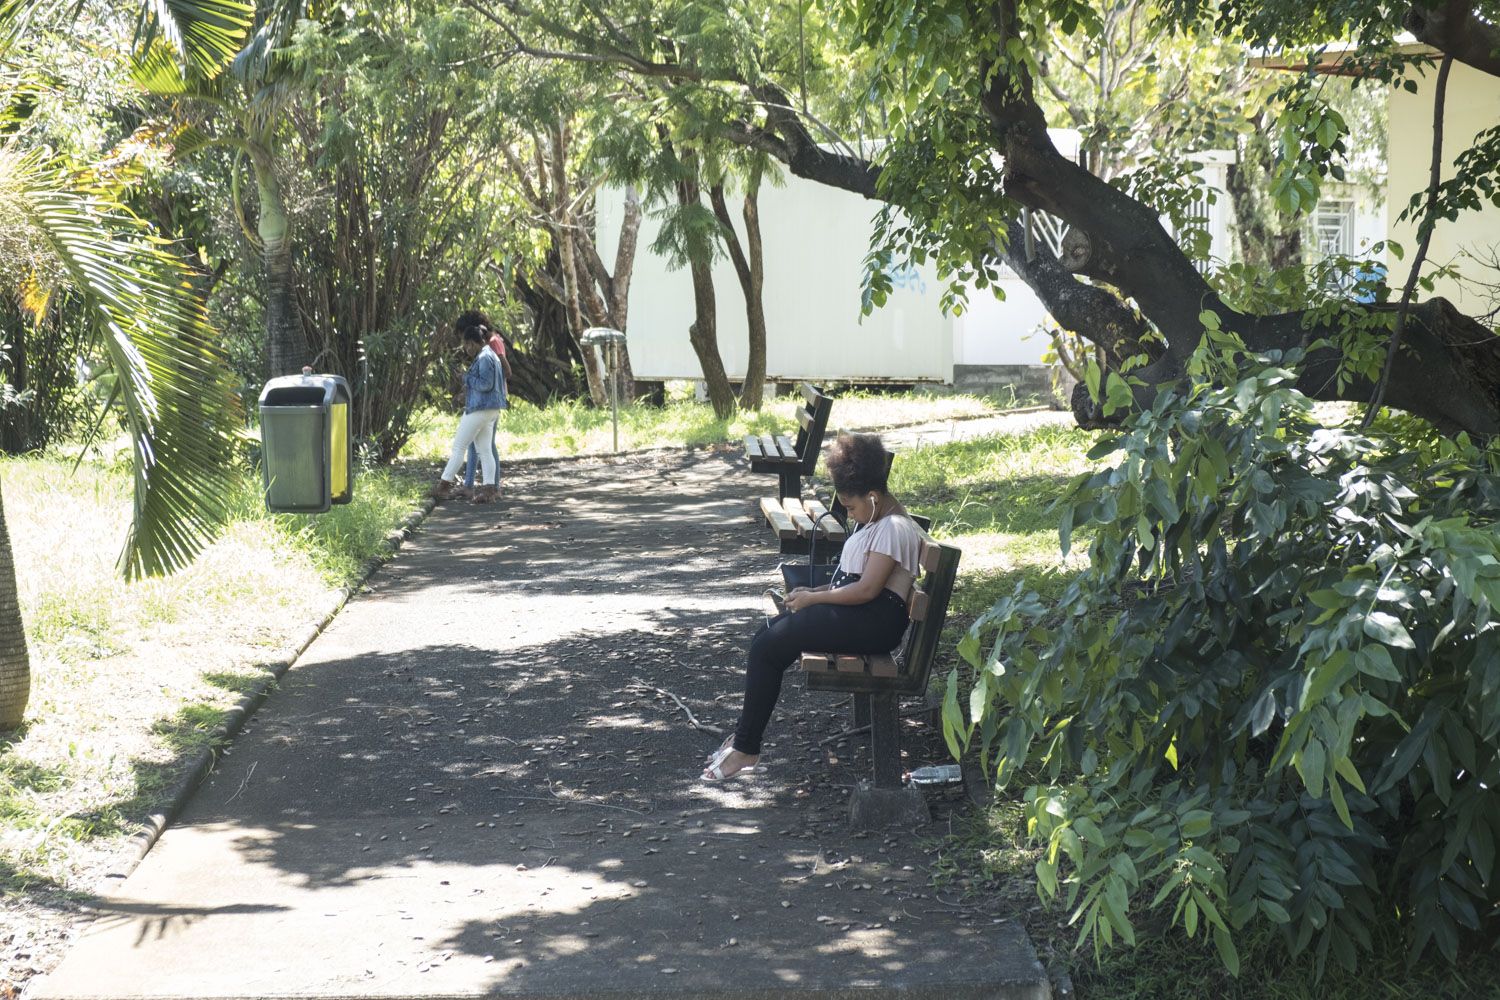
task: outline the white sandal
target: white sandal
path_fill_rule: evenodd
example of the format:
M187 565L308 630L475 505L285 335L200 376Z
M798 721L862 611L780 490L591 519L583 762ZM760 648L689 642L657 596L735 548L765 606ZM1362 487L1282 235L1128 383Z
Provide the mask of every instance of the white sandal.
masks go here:
M732 746L715 759L700 775L701 780L711 782L720 782L755 770L759 760L759 755L754 755L754 760L731 772L725 772L724 763L728 756L733 750Z
M709 767L720 761L732 748L733 738L733 734L731 734L713 751L705 758L705 767Z

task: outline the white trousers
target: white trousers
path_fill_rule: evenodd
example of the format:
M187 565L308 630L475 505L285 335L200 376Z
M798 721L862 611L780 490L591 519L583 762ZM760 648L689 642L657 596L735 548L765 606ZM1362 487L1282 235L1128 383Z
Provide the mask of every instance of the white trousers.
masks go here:
M499 412L498 408L465 413L460 420L452 442L450 457L441 477L445 481L455 481L457 472L465 463L468 447L476 443L480 464L480 485L496 485L497 464L488 442L492 439Z

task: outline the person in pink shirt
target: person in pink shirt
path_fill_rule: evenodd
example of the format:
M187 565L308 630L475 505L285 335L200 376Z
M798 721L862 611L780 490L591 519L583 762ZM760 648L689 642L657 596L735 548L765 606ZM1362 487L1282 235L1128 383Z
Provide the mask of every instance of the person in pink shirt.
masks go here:
M701 776L704 781L721 781L743 772L758 762L763 735L780 695L783 673L807 651L860 655L886 653L898 646L909 624L907 599L920 569L921 531L888 487L886 453L880 438L874 434L840 434L831 448L826 463L836 494L856 526L845 543L831 584L815 588L798 588L787 595L784 611L760 628L748 650L743 709L734 733L711 755Z

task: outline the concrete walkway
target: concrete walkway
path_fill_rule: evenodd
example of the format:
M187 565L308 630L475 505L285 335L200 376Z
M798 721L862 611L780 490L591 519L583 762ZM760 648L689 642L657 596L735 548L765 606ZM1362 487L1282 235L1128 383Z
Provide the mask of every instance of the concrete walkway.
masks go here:
M789 681L761 774L718 786L698 782L699 762L718 740L691 727L667 690L709 725L730 726L737 711L742 651L778 558L751 505L766 484L732 454L698 452L563 463L519 471L498 508L445 504L292 669L178 822L101 908L101 916L55 972L35 983L28 996L46 1000L151 998L768 997L1046 998L1052 995L1023 930L1003 900L982 911L935 894L918 836L850 834L842 816L849 787L869 769L861 741L818 745L846 725L844 708ZM920 727L912 733L910 766L942 760L941 747Z

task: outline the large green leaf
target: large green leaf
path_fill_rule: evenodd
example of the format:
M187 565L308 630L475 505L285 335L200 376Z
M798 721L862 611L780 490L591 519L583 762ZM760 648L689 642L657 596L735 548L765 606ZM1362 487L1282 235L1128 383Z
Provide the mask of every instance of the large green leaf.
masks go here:
M39 152L23 153L0 148L0 223L24 226L84 301L118 377L119 399L134 445L134 516L120 564L129 577L167 572L186 565L210 540L225 515L228 475L237 410L232 378L184 264L162 249L138 220L103 196L74 188L67 172ZM17 283L32 273L33 261L0 259L0 283Z

